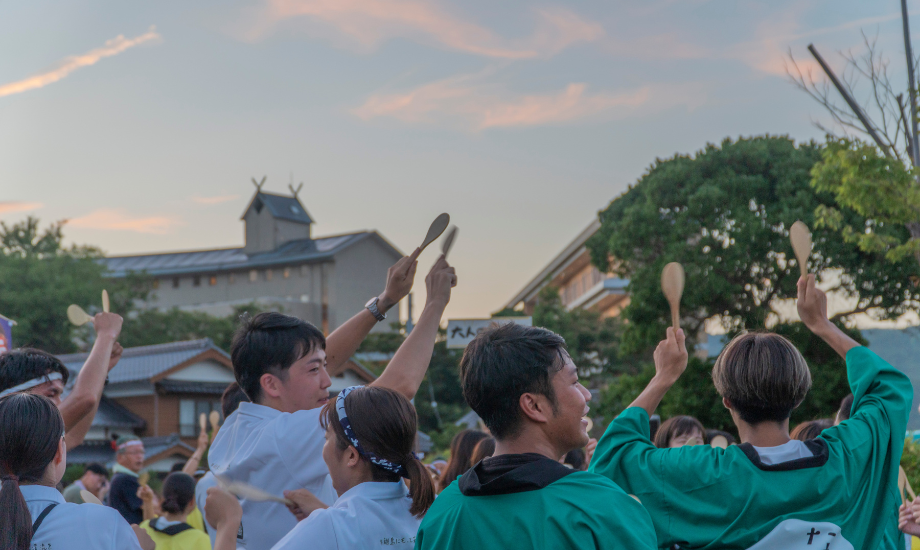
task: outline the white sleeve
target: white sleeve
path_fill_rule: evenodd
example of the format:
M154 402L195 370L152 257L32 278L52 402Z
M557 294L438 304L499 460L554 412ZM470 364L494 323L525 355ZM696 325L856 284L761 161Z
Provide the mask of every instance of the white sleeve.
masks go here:
M117 521L113 521L114 525L113 550L142 550L136 535L130 525L116 511Z
M305 548L312 548L328 550L334 550L338 548L338 543L332 521L333 509L321 509L315 511L299 523L272 548L272 550L301 550Z
M275 423L276 432L275 437L279 453L291 477L301 486L316 491L320 489L328 473L328 469L322 457L322 451L325 441L325 434L319 422L321 408L299 411L284 416Z

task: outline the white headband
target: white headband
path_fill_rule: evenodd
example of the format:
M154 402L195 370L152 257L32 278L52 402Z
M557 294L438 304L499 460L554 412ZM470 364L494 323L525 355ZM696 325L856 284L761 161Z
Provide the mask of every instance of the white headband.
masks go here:
M63 378L61 373L57 372L53 372L30 380L0 392L0 398L5 397L14 393L18 393L33 388L42 384L56 380L60 380Z
M137 439L133 439L121 444L117 446L117 450L121 450L126 448L130 446L142 445L143 444L141 440Z

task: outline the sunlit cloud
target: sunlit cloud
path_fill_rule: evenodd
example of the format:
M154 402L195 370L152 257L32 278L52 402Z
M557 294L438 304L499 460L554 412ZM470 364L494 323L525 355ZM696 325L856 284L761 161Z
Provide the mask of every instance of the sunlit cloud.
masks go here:
M55 68L49 71L31 76L22 80L0 85L0 97L16 94L43 87L63 79L75 70L96 64L101 59L119 54L132 47L161 37L152 26L147 32L134 38L126 38L122 35L107 41L103 47L94 49L86 53L79 55L69 56L60 61Z
M69 220L69 226L91 229L126 231L153 234L167 234L175 227L183 223L174 217L161 216L139 217L128 214L125 209L98 209L84 216Z
M561 8L542 8L534 11L536 22L533 32L524 39L507 39L480 25L452 14L432 0L266 0L265 9L247 20L256 21L246 34L248 40L257 40L271 32L283 21L295 19L321 24L320 33L333 29L337 40L346 39L347 43L365 50L371 50L389 39L403 37L434 44L452 50L494 58L517 59L551 56L574 43L596 41L605 34L600 24L588 21L568 10Z
M43 203L35 202L9 201L0 201L0 215L19 212L26 212L42 208L44 205Z
M407 92L373 95L362 105L352 110L353 114L365 120L381 117L390 117L406 123L436 123L461 126L475 131L503 127L524 127L567 123L597 116L625 116L635 113L641 106L643 113L682 104L689 108L696 108L706 101L699 86L683 87L646 86L623 92L603 92L589 93L586 83L570 83L562 91L540 94L512 94L477 81L478 75L464 75L427 84Z
M205 197L199 196L192 196L191 199L194 202L199 204L208 205L218 204L231 201L239 198L239 195L223 195L221 196L209 196Z

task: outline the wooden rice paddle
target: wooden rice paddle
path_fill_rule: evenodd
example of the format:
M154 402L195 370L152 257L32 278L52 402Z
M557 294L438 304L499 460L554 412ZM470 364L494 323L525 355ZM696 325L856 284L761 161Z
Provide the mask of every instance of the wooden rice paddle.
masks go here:
M902 500L902 504L906 505L908 502L908 495L910 503L917 497L913 490L907 477L905 470L899 466L898 483L899 494Z
M719 448L726 449L728 446L728 442L726 437L721 435L717 435L712 438L710 442L710 446L714 448Z
M586 433L587 431L589 434L593 427L593 420L590 418L586 418L587 422Z
M85 489L80 491L80 494L85 504L91 504L102 505L102 502L92 493Z
M205 413L201 413L199 417L199 422L200 430L204 432L207 428L207 416Z
M150 477L150 476L149 472L144 472L140 473L138 477L138 481L139 485L143 486L148 484Z
M670 306L672 321L672 325L675 331L680 328L679 304L684 289L685 277L684 269L680 263L672 262L666 265L663 270L661 282L663 292Z
M278 497L253 486L241 482L230 481L217 477L221 489L235 496L249 500L262 502L265 501L275 502L287 505L294 505L293 501L282 497Z
M71 304L67 309L67 316L70 322L76 326L81 326L92 321L94 318L87 314L79 305Z
M422 251L442 234L448 226L450 221L450 216L446 213L441 213L431 224L427 234L420 248Z
M102 304L103 312L107 312L106 313L110 312L110 304L109 297L107 291L108 290L103 289L102 292Z
M812 238L811 233L806 225L800 221L796 221L790 228L790 240L797 260L800 266L801 276L804 277L808 274L807 264L812 248Z
M218 425L220 418L220 414L216 411L211 411L209 417L209 421L212 429L212 433L216 433L218 429Z
M442 253L446 260L447 256L452 247L458 231L457 227L453 225L447 233L442 243Z

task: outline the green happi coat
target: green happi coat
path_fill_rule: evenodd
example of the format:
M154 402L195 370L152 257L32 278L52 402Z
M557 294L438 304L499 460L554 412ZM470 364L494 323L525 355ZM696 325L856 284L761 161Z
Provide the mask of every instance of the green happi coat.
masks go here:
M423 520L416 539L415 550L481 550L490 549L513 550L603 549L632 550L650 550L656 547L654 529L646 510L607 478L594 474L573 470L550 459L531 454L507 455L486 459L449 486L438 496Z
M913 391L908 378L865 347L855 347L846 354L847 372L854 399L850 420L823 431L821 436L805 443L815 456L765 466L750 443L723 449L691 445L674 449L658 449L649 441L649 417L642 408L629 408L611 423L598 445L589 470L609 478L642 501L653 520L659 548L679 544L682 548L781 550L889 549L900 550L905 547L897 526L900 501L897 486L898 470Z

